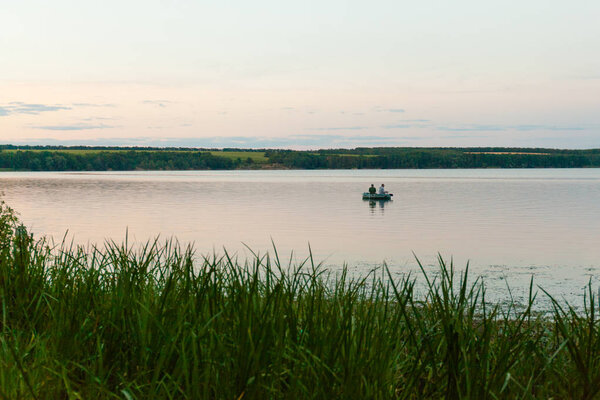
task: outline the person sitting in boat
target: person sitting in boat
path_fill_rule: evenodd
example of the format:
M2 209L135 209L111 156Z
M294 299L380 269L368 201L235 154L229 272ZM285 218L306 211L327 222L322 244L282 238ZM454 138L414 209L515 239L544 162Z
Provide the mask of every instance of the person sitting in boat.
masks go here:
M388 193L385 189L385 185L383 184L382 183L379 189L379 193L380 195L384 195Z
M376 194L377 191L373 184L372 183L369 189L369 194L373 195Z

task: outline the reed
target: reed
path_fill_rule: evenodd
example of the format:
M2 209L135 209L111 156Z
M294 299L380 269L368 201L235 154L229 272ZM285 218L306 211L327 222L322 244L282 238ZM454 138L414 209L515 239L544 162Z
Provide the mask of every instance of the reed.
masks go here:
M458 274L451 263L439 259L439 275L422 274L426 287L417 294L413 277L394 278L385 267L360 277L326 271L310 257L299 264L281 261L276 251L241 261L228 254L199 257L192 248L170 241L136 245L107 242L103 247L51 246L43 240L35 240L19 223L13 211L2 202L0 218L0 399L106 398L147 399L415 399L429 398L468 399L597 398L600 385L600 336L595 293L589 285L584 309L580 311L554 299L551 317L531 312L536 296L532 280L528 304L494 305L485 300L485 286L477 279L471 281L467 270Z

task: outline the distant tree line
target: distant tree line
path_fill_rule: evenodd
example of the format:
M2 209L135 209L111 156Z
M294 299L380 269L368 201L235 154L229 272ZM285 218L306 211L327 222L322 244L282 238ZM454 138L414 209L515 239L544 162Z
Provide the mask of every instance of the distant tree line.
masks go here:
M80 150L85 151L91 150L98 151L123 151L127 150L140 151L165 151L169 152L178 151L184 152L197 151L202 151L207 152L212 151L235 152L243 151L246 152L264 152L264 149L243 149L231 148L215 149L199 147L163 147L141 146L74 146L52 145L22 145L2 144L0 146L0 150L20 150L25 151L29 150L66 151Z
M600 149L586 150L523 149L517 148L361 148L350 150L291 151L285 150L267 151L267 155L270 162L279 164L288 168L311 169L342 169L346 168L405 169L434 168L564 168L587 167L600 167Z
M258 168L263 167L301 169L375 169L460 168L555 168L600 167L600 149L582 150L568 150L533 148L395 148L387 147L375 148L333 149L310 151L238 149L221 149L222 155L213 154L206 149L172 148L64 147L33 146L23 147L5 145L0 147L0 169L11 170L51 171L114 170L188 170ZM267 162L256 163L249 157L244 159L227 156L226 152L243 152L254 151L265 153Z
M117 171L132 170L182 170L233 169L240 166L244 161L215 156L208 152L148 151L125 151L117 152L111 151L74 153L62 151L19 151L9 152L0 150L0 169L43 171L81 171L85 170L102 171L113 170Z

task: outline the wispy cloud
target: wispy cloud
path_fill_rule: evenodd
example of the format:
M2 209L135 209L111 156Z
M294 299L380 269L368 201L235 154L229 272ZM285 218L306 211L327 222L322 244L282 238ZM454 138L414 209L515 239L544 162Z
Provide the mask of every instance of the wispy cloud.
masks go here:
M492 125L472 125L470 126L461 126L457 127L449 126L438 126L437 129L441 131L458 132L469 132L474 131L472 132L487 131L504 131L508 128L504 126Z
M95 103L73 103L69 105L55 104L52 105L35 103L15 102L10 102L4 105L0 105L0 116L17 115L21 114L32 115L36 115L47 112L51 112L67 110L71 110L74 108L83 108L92 107L96 108L103 107L117 107L113 104L105 103L93 104Z
M89 117L81 119L83 121L102 121L115 120L118 118L110 117Z
M485 135L463 134L459 133L453 134L451 133L446 135L438 137L438 139L459 139L466 138L470 139L475 138L488 138L495 137L491 134Z
M340 131L345 130L343 131L352 130L361 130L368 129L368 127L362 126L350 126L346 127L333 127L313 128L309 128L306 130L317 131Z
M361 142L373 140L386 140L390 139L389 137L370 135L311 135L304 134L300 135L292 135L282 139L289 140L299 140L303 141L308 140L308 141L313 140L313 141L330 140L334 139L337 140L347 140Z
M386 125L382 126L382 128L387 129L404 129L417 127L421 127L420 125L408 124L396 124L392 125Z
M43 112L50 112L54 111L69 110L73 108L69 106L57 105L51 105L31 103L17 102L11 102L6 105L0 106L0 116L14 115L23 114L33 115L37 115Z
M38 126L34 126L31 128L43 130L58 131L73 131L90 130L103 129L107 129L116 128L113 126L102 124L74 124L70 125L54 125Z
M166 100L145 100L141 102L143 103L141 104L155 105L160 107L163 108L167 107L168 104L172 104L173 102Z
M471 125L447 126L437 126L436 129L441 131L456 132L471 132L494 131L582 131L587 129L585 127L577 125L556 125L534 124L508 125L482 125L475 124Z
M578 131L585 130L585 128L581 126L571 126L549 125L515 125L510 128L520 131L548 130L551 131Z
M97 104L93 103L72 103L73 106L78 107L116 107L116 105L111 103L101 103Z
M401 120L397 123L393 124L382 125L381 128L386 129L399 129L420 128L425 128L431 126L428 124L429 120L425 119L412 119L410 120Z
M377 107L373 107L373 111L379 112L396 113L404 113L405 111L405 109L399 108L387 108L379 106L375 106Z
M386 146L412 144L424 138L413 136L398 136L394 137L367 135L350 135L324 134L322 135L294 135L283 137L242 136L228 137L218 136L198 138L165 138L161 139L154 137L116 138L107 138L71 140L41 139L22 139L14 142L14 144L75 145L104 146L137 146L170 147L211 148L237 147L242 148L327 148L349 148L365 146Z

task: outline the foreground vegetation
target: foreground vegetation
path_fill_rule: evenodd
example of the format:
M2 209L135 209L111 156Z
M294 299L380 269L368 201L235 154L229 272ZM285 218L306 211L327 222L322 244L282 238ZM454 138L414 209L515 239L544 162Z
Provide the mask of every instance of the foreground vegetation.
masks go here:
M589 287L585 310L579 313L554 301L553 317L538 316L530 310L536 296L532 293L528 304L495 305L486 303L484 286L440 260L440 275L426 276L427 290L418 294L411 278L395 279L386 269L359 279L349 277L347 273L329 274L309 259L296 267L281 263L276 253L241 262L228 256L200 258L175 243L151 243L138 247L108 242L104 248L49 247L45 241L36 241L19 222L12 211L2 202L0 218L0 399L118 399L417 399L430 398L465 399L598 398L600 386L600 331L597 300Z
M426 168L565 168L600 167L600 149L580 150L570 150L527 148L403 148L398 147L342 149L309 151L233 149L148 148L122 147L98 147L24 146L0 145L0 170L62 171L107 170L153 170L242 169L276 168L311 169L351 169Z

